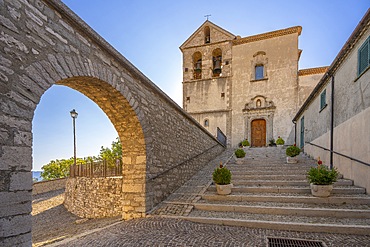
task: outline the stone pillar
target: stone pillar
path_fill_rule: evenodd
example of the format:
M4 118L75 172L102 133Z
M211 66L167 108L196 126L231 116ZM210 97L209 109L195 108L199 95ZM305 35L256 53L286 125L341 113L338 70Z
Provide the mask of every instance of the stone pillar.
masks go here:
M131 155L123 157L123 182L122 189L123 201L122 216L124 220L145 217L146 207L146 189L145 185L146 183L146 155L140 156Z
M1 147L0 158L0 246L32 246L32 237L31 233L32 221L30 214L32 210L32 186L31 163L32 165L31 147L17 146L4 146Z

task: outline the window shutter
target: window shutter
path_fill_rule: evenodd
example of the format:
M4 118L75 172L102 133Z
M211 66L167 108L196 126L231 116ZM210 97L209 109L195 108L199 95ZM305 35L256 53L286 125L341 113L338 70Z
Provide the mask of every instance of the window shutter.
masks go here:
M326 104L326 89L321 93L320 98L320 110L324 108Z
M358 52L358 75L360 75L369 65L369 39L370 41L369 37L365 42L360 48Z

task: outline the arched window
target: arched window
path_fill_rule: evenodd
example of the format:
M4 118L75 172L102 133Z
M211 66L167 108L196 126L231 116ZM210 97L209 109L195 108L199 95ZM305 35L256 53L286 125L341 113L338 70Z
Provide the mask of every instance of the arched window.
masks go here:
M267 80L267 70L268 60L265 52L263 51L258 51L253 55L253 59L251 60L252 70L251 76L251 80Z
M201 79L202 77L202 54L199 52L195 52L193 55L193 71L194 71L193 75L193 79Z
M205 44L210 43L210 29L207 25L204 29L204 34Z
M212 54L213 62L213 76L216 77L220 76L220 75L222 72L222 50L219 48L218 48L214 50Z
M204 121L204 127L209 127L209 121L210 120L206 119Z

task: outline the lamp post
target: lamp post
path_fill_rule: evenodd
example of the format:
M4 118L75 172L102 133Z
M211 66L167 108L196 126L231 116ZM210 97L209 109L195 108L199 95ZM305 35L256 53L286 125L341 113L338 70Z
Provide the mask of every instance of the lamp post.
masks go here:
M76 164L76 138L75 123L75 119L77 118L78 114L75 110L74 108L71 112L70 110L70 114L73 120L73 129L74 145L74 167Z

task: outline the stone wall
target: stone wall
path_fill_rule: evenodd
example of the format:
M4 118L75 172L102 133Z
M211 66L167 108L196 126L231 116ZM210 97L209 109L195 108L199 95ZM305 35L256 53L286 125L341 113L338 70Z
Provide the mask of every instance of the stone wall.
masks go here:
M32 190L32 195L35 195L44 193L56 190L65 189L66 183L66 179L64 178L62 179L57 179L45 181L42 181L33 183Z
M92 100L104 111L117 131L123 147L123 175L122 196L126 204L121 207L123 219L142 217L159 202L181 185L184 180L196 172L196 168L203 166L204 157L216 156L223 148L219 142L176 104L151 81L60 1L56 0L0 0L0 51L0 146L0 246L31 245L31 239L32 161L32 121L36 107L45 91L55 84L65 85L82 93ZM186 167L189 159L196 164L183 176L181 168ZM177 169L181 169L178 174L172 173Z
M96 178L76 177L67 179L66 184L64 205L68 211L82 218L98 218L119 216L122 215L122 177Z

